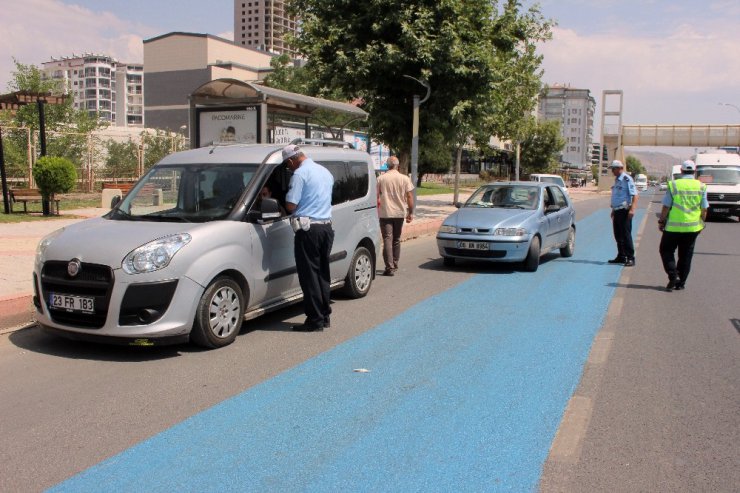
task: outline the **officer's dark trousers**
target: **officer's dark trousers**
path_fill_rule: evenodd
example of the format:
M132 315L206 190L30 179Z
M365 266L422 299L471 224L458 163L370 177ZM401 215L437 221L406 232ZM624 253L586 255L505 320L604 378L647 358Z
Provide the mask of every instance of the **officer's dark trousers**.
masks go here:
M665 271L670 279L679 279L681 284L685 283L689 275L695 243L700 232L684 233L672 232L664 231L660 243L659 250ZM678 248L678 260L677 264L674 253Z
M322 325L328 320L331 313L330 300L330 263L329 259L334 237L334 232L330 224L317 224L313 223L308 231L299 230L295 236L294 245L296 264L300 284L304 297L304 310L306 314L306 325Z
M622 209L618 210L614 210L613 223L613 228L614 236L617 246L618 252L618 256L624 259L633 259L635 254L634 249L632 235L632 219L628 215L628 209Z

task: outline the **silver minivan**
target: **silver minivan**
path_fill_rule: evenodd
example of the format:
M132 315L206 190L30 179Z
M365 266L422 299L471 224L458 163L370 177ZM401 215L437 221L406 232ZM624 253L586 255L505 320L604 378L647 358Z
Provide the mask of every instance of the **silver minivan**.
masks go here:
M38 323L43 328L70 338L137 345L152 345L190 341L212 349L232 343L239 331L243 321L302 299L293 253L294 233L283 207L292 171L281 165L281 145L258 144L209 147L171 154L154 166L108 214L63 228L42 239L37 250L33 279ZM335 145L305 145L303 151L333 174L332 215L335 237L331 257L332 288L342 288L351 297L363 297L369 292L374 277L380 237L377 213L375 172L369 154Z

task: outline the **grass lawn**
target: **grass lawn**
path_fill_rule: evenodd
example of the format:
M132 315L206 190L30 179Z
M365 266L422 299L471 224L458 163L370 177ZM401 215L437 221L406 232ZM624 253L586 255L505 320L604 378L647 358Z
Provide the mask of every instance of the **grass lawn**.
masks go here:
M0 208L0 223L16 223L30 221L65 219L75 218L77 216L65 214L65 211L84 208L100 207L101 199L99 194L94 193L92 194L72 194L59 196L60 200L60 207L61 215L43 216L41 202L27 203L27 213L22 212L22 204L19 204L14 207L15 211L11 214L5 214L1 205Z
M26 222L33 221L50 221L62 219L73 219L79 217L77 216L64 214L58 215L44 216L39 212L31 212L27 213L21 212L15 212L11 214L5 214L0 211L0 224L5 224Z

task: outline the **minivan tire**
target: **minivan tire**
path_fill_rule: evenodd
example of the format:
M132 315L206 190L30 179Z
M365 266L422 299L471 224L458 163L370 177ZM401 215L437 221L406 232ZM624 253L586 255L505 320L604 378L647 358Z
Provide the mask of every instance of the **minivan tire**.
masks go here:
M199 300L194 323L191 333L191 340L194 344L208 348L216 348L228 345L233 342L240 331L243 320L245 305L244 296L241 288L237 282L228 277L218 277L208 286Z
M536 235L531 241L527 257L524 262L524 269L529 272L534 272L538 270L540 254L540 238Z
M370 252L367 248L360 246L354 252L345 281L343 292L348 296L352 298L360 298L365 296L369 292L372 283L374 267L372 256Z

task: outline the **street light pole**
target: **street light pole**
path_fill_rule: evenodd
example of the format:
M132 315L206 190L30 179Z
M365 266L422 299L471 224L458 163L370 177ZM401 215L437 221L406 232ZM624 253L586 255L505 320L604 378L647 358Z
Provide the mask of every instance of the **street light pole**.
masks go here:
M420 101L420 96L415 94L413 97L413 111L412 134L411 163L411 179L414 186L414 206L416 206L417 192L418 166L418 143L419 121L419 109L420 105L427 101L430 96L431 88L428 82L417 79L408 75L402 75L405 77L417 82L427 89L426 96Z

